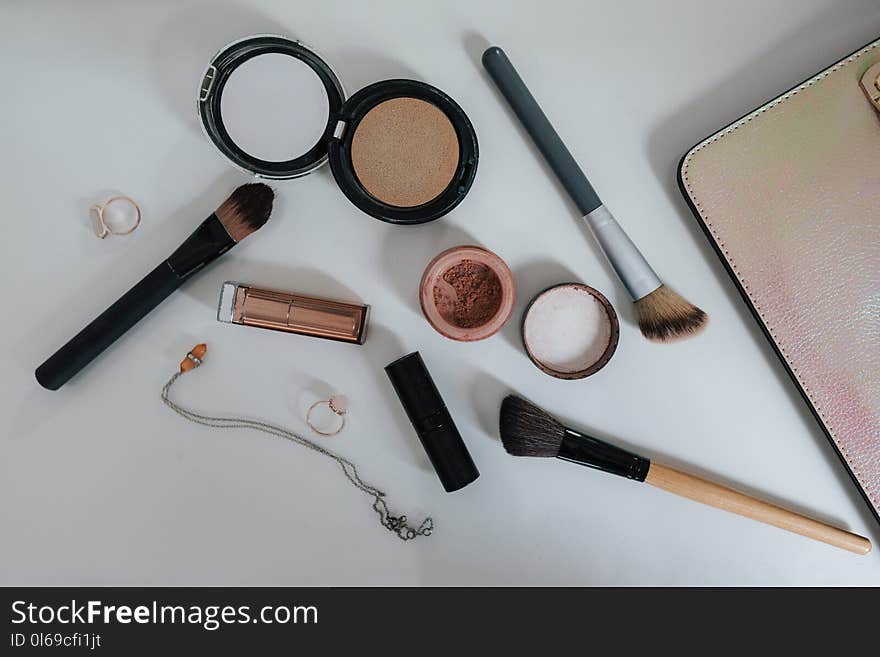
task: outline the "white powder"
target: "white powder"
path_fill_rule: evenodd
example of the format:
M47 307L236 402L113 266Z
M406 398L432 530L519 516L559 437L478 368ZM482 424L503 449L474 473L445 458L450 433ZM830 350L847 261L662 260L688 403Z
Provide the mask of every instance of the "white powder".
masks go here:
M602 357L611 339L611 322L605 308L597 298L585 290L569 286L563 286L546 291L532 304L524 323L524 340L532 357L551 369L561 373L571 373L587 369Z

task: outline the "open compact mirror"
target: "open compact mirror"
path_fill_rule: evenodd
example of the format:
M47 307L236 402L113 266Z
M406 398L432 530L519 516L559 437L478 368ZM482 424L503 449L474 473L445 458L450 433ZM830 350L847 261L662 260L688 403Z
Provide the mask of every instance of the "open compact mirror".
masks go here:
M479 155L475 130L461 107L445 93L427 83L396 78L370 84L347 99L338 78L326 61L305 45L281 36L260 35L243 38L226 46L213 58L202 79L197 108L205 133L220 152L237 167L256 176L269 179L290 179L310 173L329 160L334 179L347 198L365 213L390 223L415 224L434 220L452 210L465 197L474 180Z

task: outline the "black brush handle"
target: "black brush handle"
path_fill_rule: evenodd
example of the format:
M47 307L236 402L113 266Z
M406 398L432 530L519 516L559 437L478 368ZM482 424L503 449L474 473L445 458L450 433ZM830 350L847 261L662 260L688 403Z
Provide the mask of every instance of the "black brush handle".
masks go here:
M502 49L493 45L482 54L482 63L493 80L578 208L582 215L587 215L602 205L601 201L576 161L563 142Z
M157 267L36 369L35 376L40 385L50 390L56 390L73 377L178 288L185 279L178 276L166 260Z
M651 466L650 460L606 442L571 429L566 429L557 458L594 468L606 472L638 481L644 481Z

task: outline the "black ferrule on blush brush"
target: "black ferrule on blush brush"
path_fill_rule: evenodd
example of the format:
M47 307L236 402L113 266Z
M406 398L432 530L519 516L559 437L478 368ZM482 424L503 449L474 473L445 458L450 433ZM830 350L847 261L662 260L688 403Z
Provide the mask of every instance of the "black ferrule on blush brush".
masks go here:
M650 465L650 460L600 440L573 430L566 428L557 458L594 468L606 472L638 481L645 481Z
M181 279L185 279L198 271L233 247L236 243L214 212L204 221L196 229L167 260L170 267Z
M464 487L476 479L479 473L451 416L419 353L414 352L389 364L385 370L445 490L449 493Z

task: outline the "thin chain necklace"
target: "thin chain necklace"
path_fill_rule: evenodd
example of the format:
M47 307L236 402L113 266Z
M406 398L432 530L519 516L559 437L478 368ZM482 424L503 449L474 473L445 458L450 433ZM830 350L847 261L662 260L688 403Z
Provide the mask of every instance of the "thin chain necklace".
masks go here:
M408 541L420 536L429 536L433 531L433 519L427 516L417 528L408 524L406 515L396 516L392 515L385 500L385 493L361 479L355 465L347 459L285 428L265 422L233 417L219 417L202 415L180 405L170 399L170 389L182 374L201 365L205 349L204 347L197 356L191 351L181 365L181 370L174 374L162 388L161 397L163 403L176 413L188 421L213 428L228 429L251 429L286 439L315 451L333 460L339 465L349 482L356 488L373 498L372 508L378 514L381 525L398 536L401 540Z

